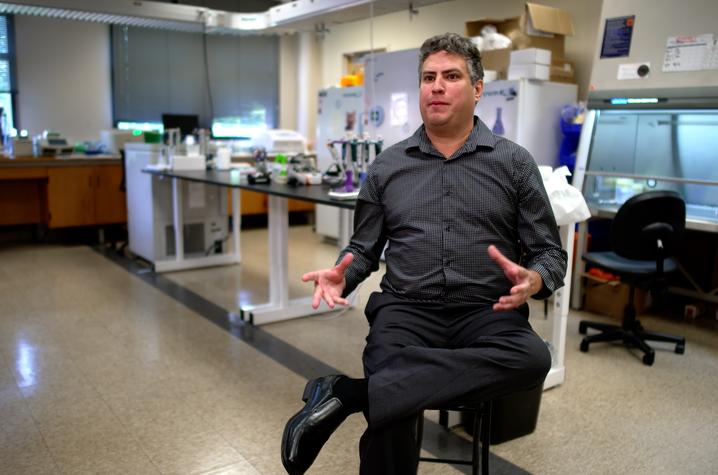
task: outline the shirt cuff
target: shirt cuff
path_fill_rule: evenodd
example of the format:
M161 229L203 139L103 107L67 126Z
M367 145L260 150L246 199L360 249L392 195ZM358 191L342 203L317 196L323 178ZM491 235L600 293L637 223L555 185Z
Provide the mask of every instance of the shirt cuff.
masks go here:
M354 272L353 273L349 267L345 272L344 276L345 280L345 287L342 293L342 298L345 298L354 291L361 281L361 279Z
M542 264L533 264L529 269L537 272L541 276L542 282L542 288L536 293L531 297L538 300L542 300L547 298L551 296L555 289L555 285L552 281L549 273Z

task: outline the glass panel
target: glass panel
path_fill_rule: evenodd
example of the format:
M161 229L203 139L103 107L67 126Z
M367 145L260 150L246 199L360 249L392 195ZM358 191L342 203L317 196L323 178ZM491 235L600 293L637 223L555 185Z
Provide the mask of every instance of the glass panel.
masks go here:
M616 209L632 196L651 190L667 190L677 192L686 202L687 218L718 222L718 186L686 183L679 183L648 179L635 179L619 177L587 176L584 189L584 195L589 205L603 209Z
M0 105L6 117L6 123L9 130L15 127L14 122L14 117L12 105L12 97L10 93L0 93Z
M0 54L9 54L8 31L8 21L6 16L2 15L0 18Z
M611 111L602 111L598 117L589 157L589 170L596 171L604 171L614 173L627 173L632 174L634 170L634 152L636 141L637 118L634 114L618 113Z
M680 158L680 165L683 177L703 180L718 181L718 111L712 111L707 113L683 113L675 116L672 125L676 130L678 142L677 148Z
M681 177L680 163L678 151L674 149L676 143L671 125L671 114L646 114L638 117L638 123L636 141L636 156L634 173L639 175Z
M636 155L636 174L651 176L665 176L718 182L718 168L715 164L718 147L718 115L714 112L677 112L665 113L642 114L638 120Z
M686 200L688 217L712 221L718 221L718 124L718 111L714 110L664 110L660 111L601 111L597 121L589 158L584 194L590 204L601 207L618 207L633 195L653 189L676 191ZM696 180L716 183L685 183L680 180ZM600 176L602 172L619 176ZM669 181L661 178L674 178Z
M11 92L10 70L10 66L9 61L4 59L0 59L0 92Z

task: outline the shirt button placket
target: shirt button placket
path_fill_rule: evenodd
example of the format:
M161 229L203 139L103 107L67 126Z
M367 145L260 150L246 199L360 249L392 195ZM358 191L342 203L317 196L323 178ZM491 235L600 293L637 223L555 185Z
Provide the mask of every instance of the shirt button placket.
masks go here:
M442 180L441 184L442 188L442 224L443 228L442 251L442 263L444 270L444 285L441 291L441 297L446 299L447 293L447 287L448 281L446 271L450 264L450 260L448 256L449 248L449 233L451 229L450 223L448 221L450 214L451 207L450 190L451 185L449 175L449 162L445 159L442 164Z

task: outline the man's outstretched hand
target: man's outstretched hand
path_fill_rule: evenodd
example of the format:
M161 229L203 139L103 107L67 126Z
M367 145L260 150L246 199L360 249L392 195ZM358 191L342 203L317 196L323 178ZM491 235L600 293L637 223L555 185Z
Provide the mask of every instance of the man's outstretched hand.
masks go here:
M335 304L348 305L347 300L341 297L343 291L346 285L344 274L347 268L353 260L353 254L347 253L337 265L331 268L306 273L302 277L302 281L306 282L310 281L314 281L314 292L312 302L312 307L317 310L322 299L326 302L329 307L333 309Z
M506 311L516 308L524 303L533 295L542 289L543 283L541 276L536 271L527 269L518 265L507 258L493 245L488 246L488 254L502 269L507 278L514 284L510 291L510 295L501 296L498 301L493 307L493 311Z

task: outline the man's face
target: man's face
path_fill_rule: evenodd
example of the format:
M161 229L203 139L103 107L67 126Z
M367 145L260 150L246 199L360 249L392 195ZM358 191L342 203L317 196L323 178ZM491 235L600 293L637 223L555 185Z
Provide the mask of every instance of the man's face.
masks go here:
M447 126L458 126L457 130L462 130L466 123L472 120L475 106L481 95L483 88L483 81L472 84L465 59L457 55L441 51L427 57L422 66L420 90L420 110L425 126L429 128L443 128Z

